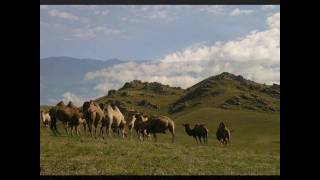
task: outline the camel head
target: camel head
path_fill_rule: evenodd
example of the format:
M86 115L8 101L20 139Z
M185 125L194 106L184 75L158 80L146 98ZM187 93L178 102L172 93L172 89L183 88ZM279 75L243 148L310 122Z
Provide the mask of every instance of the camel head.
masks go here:
M63 101L59 101L61 102L58 102L56 106L59 107L65 107L65 105Z
M184 126L186 128L190 128L190 124L186 123L187 124L182 124L182 126Z
M90 102L86 101L86 103L85 101L82 107L82 111L84 112L88 110L90 106Z
M225 128L225 124L222 122L220 122L219 127L220 128Z
M67 107L76 107L73 103L72 101L69 101L67 105Z
M148 120L148 115L147 115L143 113L136 113L135 116L137 122L144 122Z
M128 116L127 123L128 121L128 127L130 131L134 126L134 124L136 120L136 112L134 111L129 111Z

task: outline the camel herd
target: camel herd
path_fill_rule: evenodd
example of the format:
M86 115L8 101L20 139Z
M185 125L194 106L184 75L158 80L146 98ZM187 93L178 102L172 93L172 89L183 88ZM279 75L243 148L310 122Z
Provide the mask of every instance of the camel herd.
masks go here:
M75 129L77 135L80 135L80 127L83 126L84 132L89 132L92 137L97 138L97 128L99 131L99 136L105 139L105 133L110 137L111 132L115 135L121 136L122 138L131 137L134 130L136 132L137 136L140 140L144 140L145 138L149 138L151 133L153 136L155 141L157 141L157 133L166 133L167 128L172 135L172 144L175 140L175 124L173 120L166 116L150 116L132 109L127 111L124 115L116 105L110 105L98 104L93 101L87 101L79 108L74 105L71 101L66 105L61 101L51 108L50 108L48 112L40 111L40 119L44 127L50 127L54 134L60 134L57 128L57 121L61 121L67 134L69 134L69 128L71 131L70 133L72 137ZM197 124L191 129L190 124L183 124L187 135L192 136L196 141L204 144L208 144L208 135L209 131L204 124ZM216 133L216 138L220 144L230 144L231 132L222 121L218 127ZM127 126L128 131L125 130Z

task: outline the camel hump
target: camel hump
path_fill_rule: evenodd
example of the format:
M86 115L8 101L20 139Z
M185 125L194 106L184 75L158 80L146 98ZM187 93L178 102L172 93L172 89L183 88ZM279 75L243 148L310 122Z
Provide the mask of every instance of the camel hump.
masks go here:
M76 108L76 107L73 103L72 101L69 101L68 105L66 106L72 108Z
M56 106L62 107L66 106L65 105L63 101L59 101L61 102L58 102Z

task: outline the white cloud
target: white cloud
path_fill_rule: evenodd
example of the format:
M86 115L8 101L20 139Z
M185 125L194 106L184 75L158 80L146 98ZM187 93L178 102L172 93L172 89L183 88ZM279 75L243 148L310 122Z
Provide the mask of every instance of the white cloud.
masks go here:
M156 6L146 6L141 8L142 11L148 11L141 14L144 18L151 20L158 20L167 21L167 22L175 20L176 16L175 12L171 10L173 8L167 5L158 5Z
M72 101L74 105L79 106L81 106L85 100L83 98L79 97L76 95L70 92L66 92L61 96L63 96L63 100L66 105L69 101Z
M267 18L267 24L268 24L270 28L277 29L281 30L280 29L280 13L277 13Z
M96 15L100 15L105 16L109 14L111 12L108 10L98 10L94 11L95 16Z
M169 18L168 11L164 10L159 10L161 11L155 11L147 16L146 17L150 19L172 19L170 18Z
M141 6L127 6L130 12L130 16L124 17L121 18L121 20L126 22L137 23L146 21L150 21L167 22L171 22L175 20L177 16L177 10L180 8L175 8L178 6L168 5L145 5Z
M97 36L98 35L113 35L118 34L121 32L118 30L113 29L103 26L96 26L98 27L85 28L73 29L72 32L74 37L87 38L93 38Z
M74 15L71 13L61 11L54 9L49 11L49 15L53 17L57 17L70 20L79 20L80 18L78 16Z
M236 16L245 15L249 15L253 13L254 11L253 10L243 9L242 9L237 8L235 9L230 12L230 16Z
M185 88L190 86L210 76L218 74L226 71L232 73L243 76L254 81L262 83L280 83L280 13L276 13L266 19L268 27L265 31L251 31L247 36L230 41L224 42L217 42L212 45L201 44L197 44L182 51L169 54L156 61L144 63L130 62L124 64L120 64L94 72L86 73L85 80L98 80L101 82L94 88L104 93L111 89L116 89L120 87L126 82L136 79L144 81L156 81L173 86L179 86Z
M208 13L217 15L218 14L223 14L224 10L224 5L208 5L204 6L201 6L201 8L199 10L203 12L207 12Z
M276 6L274 5L264 5L260 8L263 10L270 10L275 9Z

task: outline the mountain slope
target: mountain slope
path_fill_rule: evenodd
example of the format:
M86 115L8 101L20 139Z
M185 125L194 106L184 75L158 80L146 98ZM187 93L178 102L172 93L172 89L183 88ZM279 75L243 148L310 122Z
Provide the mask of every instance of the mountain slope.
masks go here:
M202 81L187 89L187 93L172 104L170 110L172 113L181 111L181 109L185 108L198 106L205 107L217 107L225 109L242 109L262 111L280 111L280 85L275 84L271 86L257 83L249 80L244 79L242 76L237 76L230 73L224 72L224 73L214 76L208 78Z
M108 95L97 99L96 102L106 104L113 103L121 107L123 110L133 108L147 113L158 114L170 114L176 116L182 113L192 111L199 108L210 107L224 109L243 110L267 112L280 112L280 85L267 85L261 84L245 79L241 76L238 76L225 72L224 73L210 77L196 84L189 88L185 89L177 87L172 87L155 82L151 83L135 80L127 83L121 88L118 91L114 90L109 91Z

